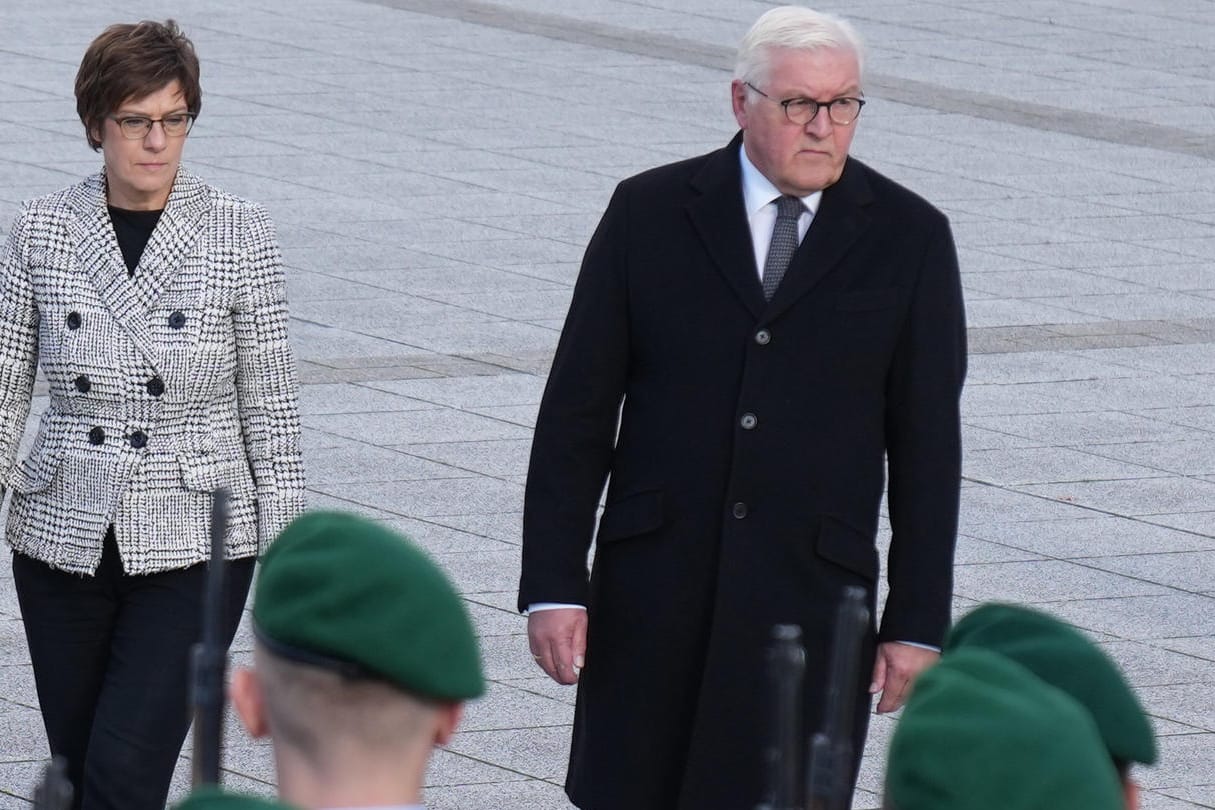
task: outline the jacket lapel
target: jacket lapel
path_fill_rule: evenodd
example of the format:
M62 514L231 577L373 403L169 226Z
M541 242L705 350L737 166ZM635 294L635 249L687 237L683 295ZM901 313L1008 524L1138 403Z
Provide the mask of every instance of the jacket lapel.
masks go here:
M129 277L106 205L104 174L98 174L88 179L73 189L68 203L74 214L68 221L67 227L74 242L74 249L77 260L94 287L103 305L109 310L117 324L127 332L142 354L151 362L156 363L156 352L146 321L146 309L142 304Z
M692 222L716 267L742 303L757 319L766 307L755 263L754 254L743 198L741 171L738 154L742 138L740 132L726 148L713 154L692 181L692 187L698 196L686 207Z
M810 290L842 260L868 226L870 219L864 208L872 199L872 192L866 179L863 166L849 157L839 180L824 191L819 208L765 314L769 318L775 317L787 309Z
M163 291L179 271L201 233L200 223L209 208L205 185L197 178L179 170L166 207L142 254L134 275L133 284L135 292L144 311L152 309Z

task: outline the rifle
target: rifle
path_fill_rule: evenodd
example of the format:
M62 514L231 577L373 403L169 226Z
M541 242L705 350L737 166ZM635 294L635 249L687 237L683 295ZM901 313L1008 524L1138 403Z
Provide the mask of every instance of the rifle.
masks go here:
M812 738L803 782L804 717L802 710L805 658L801 629L793 625L775 625L767 657L769 680L772 690L771 737L766 751L767 785L765 800L756 810L845 810L852 774L852 740L861 642L870 617L863 588L850 587L845 589L837 614L826 693L823 729Z
M823 728L812 738L806 784L807 806L811 810L847 810L846 802L853 773L853 734L858 671L860 666L860 646L870 615L865 602L865 591L857 587L847 587L844 592L837 616L827 687Z
M219 769L222 742L226 653L221 640L224 604L223 593L225 566L225 538L228 514L228 490L221 488L213 492L210 529L211 551L203 605L202 638L192 649L192 680L191 699L194 726L192 788L219 784Z
M60 755L55 755L46 768L42 779L35 789L33 800L33 810L70 810L73 795L73 787L67 776L67 760Z
M801 628L795 625L780 624L773 626L771 643L767 656L769 680L773 695L771 722L772 735L766 755L768 771L768 786L766 800L757 810L801 810L803 805L799 794L802 788L801 775L804 739L802 705L805 659Z

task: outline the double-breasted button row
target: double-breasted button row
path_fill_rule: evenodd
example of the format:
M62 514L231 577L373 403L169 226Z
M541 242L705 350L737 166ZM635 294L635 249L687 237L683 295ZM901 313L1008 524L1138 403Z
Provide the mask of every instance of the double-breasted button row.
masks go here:
M135 449L140 449L146 446L148 439L147 434L137 429L126 438L130 446ZM98 426L92 428L88 434L88 439L91 444L96 445L103 445L106 439L106 433L102 427Z
M160 397L165 391L165 385L162 379L158 376L152 376L145 384L146 391L153 397ZM81 374L74 381L75 388L81 393L88 393L91 389L91 381L87 375Z

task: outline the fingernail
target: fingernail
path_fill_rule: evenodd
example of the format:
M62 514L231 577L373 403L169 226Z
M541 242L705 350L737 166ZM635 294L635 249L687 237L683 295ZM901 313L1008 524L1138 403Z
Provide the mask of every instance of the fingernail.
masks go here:
M879 686L877 682L872 682L869 687L869 694L876 694L879 690Z
M574 659L574 665L575 669L580 670L585 666L584 657L583 655L577 655Z

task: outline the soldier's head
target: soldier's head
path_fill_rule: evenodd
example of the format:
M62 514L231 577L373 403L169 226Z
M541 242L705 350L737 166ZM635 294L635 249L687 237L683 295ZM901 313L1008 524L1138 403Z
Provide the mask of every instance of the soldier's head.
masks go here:
M1092 717L1121 779L1127 807L1133 809L1138 805L1138 787L1131 777L1130 768L1133 763L1153 764L1157 758L1155 738L1147 715L1116 664L1095 644L1069 625L1047 614L1015 605L993 603L981 606L958 621L948 634L943 647L945 658L959 650L978 649L992 651L1019 663L1047 683L1065 692L1085 708Z
M262 560L254 598L253 619L256 642L253 667L236 670L231 688L232 701L251 735L273 739L282 797L302 807L319 806L315 785L338 786L345 778L367 783L389 771L420 783L432 746L447 743L459 720L463 702L483 694L484 684L476 638L461 600L440 569L407 539L378 524L343 512L317 512L301 516L278 537ZM330 792L329 802L343 798Z
M1121 810L1122 796L1117 775L1090 714L1065 692L1048 684L1022 666L998 654L980 649L965 649L943 656L938 664L920 675L891 741L888 758L885 806L891 810L1034 810Z

